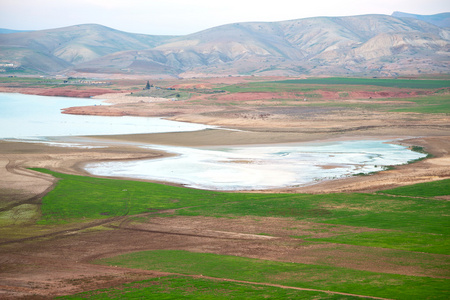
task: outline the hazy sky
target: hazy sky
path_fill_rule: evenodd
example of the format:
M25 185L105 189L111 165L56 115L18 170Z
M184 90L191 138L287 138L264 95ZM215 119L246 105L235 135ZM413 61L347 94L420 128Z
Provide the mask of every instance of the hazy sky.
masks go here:
M445 12L450 12L450 0L444 0L306 0L277 0L273 1L255 0L0 0L0 28L27 30L47 29L87 23L97 23L120 30L137 33L181 35L192 33L215 26L237 22L258 21L277 21L320 16L344 16L366 14L390 14L394 11L399 11L418 14L433 14Z

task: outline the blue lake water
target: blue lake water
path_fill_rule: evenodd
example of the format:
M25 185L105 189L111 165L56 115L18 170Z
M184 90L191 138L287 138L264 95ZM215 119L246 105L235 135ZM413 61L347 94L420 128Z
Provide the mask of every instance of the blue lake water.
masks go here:
M424 154L411 151L406 147L377 140L364 140L362 141L346 141L322 143L311 143L261 146L201 147L196 148L149 145L143 147L170 152L178 155L168 158L148 160L94 163L86 166L86 170L94 175L146 179L179 183L190 187L217 190L254 190L306 185L324 180L340 178L360 173L368 173L383 170L384 166L403 164L415 159L422 158ZM64 136L124 134L193 131L212 127L204 125L170 121L158 118L85 116L61 114L61 109L74 106L102 105L101 100L0 93L0 138L33 139ZM54 145L75 146L57 138L53 138Z
M206 125L177 122L158 118L130 117L126 116L122 117L89 116L62 114L61 109L75 106L104 105L101 100L80 98L40 96L8 93L0 93L0 138L15 138L19 139L43 137L62 136L99 135L122 134L145 133L171 132L192 131L200 130L211 127Z

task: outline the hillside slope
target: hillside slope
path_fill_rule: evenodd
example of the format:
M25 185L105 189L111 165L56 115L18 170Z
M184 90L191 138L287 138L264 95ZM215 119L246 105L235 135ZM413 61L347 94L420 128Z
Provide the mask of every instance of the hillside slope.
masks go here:
M113 53L121 51L137 49L146 49L154 47L173 37L163 36L154 36L148 35L127 33L103 26L94 24L85 24L55 29L14 33L0 35L0 60L7 60L30 69L35 69L46 73L60 71L74 65L88 61Z
M143 74L169 74L175 76L229 75L243 74L272 75L326 74L337 75L353 74L364 75L397 75L427 73L448 73L450 65L450 30L417 19L382 15L366 15L347 17L320 17L277 22L252 22L223 25L192 34L178 37L154 36L126 33L98 25L81 25L51 30L0 35L0 62L13 62L27 68L49 73L61 71L68 72Z
M443 13L432 15L422 15L412 14L401 12L396 11L391 15L398 18L412 18L424 21L440 27L450 27L450 13Z

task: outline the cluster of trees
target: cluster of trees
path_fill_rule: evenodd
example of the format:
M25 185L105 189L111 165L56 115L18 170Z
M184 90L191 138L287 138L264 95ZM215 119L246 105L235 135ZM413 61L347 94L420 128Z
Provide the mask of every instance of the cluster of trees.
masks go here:
M147 81L146 86L142 89L145 90L150 90L153 86L154 88L154 85L149 83L149 81ZM175 90L175 88L167 88L167 90ZM160 87L155 87L156 89L160 89Z
M150 84L148 80L147 83L144 89L144 90L148 90L152 88L150 87L153 87L153 84Z

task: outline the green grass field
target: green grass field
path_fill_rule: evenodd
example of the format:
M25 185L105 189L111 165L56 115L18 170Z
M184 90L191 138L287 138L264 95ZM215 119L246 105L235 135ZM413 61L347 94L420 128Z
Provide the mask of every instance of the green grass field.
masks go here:
M59 297L56 299L212 299L295 299L336 300L338 299L343 300L360 299L360 297L346 296L333 294L322 292L293 290L276 287L257 285L245 283L227 282L179 276L170 276L155 279L136 282L110 289L98 290L79 294L71 296Z
M449 209L450 203L433 199L400 198L382 194L326 194L322 195L292 194L223 193L168 186L151 183L121 180L95 178L63 174L37 169L61 179L55 189L43 197L42 218L39 224L53 224L136 214L159 210L179 208L178 215L226 217L235 216L258 216L293 217L299 220L354 226L365 226L382 229L390 229L429 233L448 233L447 229L441 226L446 220L446 216L441 213ZM448 180L434 182L434 195L448 195ZM410 193L410 197L419 197L420 191Z
M432 198L450 194L449 179L383 191L378 194L326 194L320 195L294 194L223 193L168 186L151 183L121 180L95 178L63 174L38 169L61 179L55 189L43 197L42 216L38 224L60 224L144 213L169 209L179 209L175 214L183 216L235 217L246 216L292 218L310 222L374 228L388 230L384 232L367 233L372 238L341 237L341 241L355 244L357 239L361 245L367 245L367 239L371 240L371 245L379 243L389 248L411 250L417 248L429 253L444 253L449 250L447 237L450 232L450 227L441 225L449 224L447 214L450 210L450 202ZM407 241L405 246L402 240ZM410 197L397 197L399 195Z
M320 90L338 92L339 97L349 97L349 92L361 90L369 92L380 92L387 88L397 88L404 89L407 95L411 89L431 92L431 94L406 98L395 98L396 104L379 102L385 100L378 97L376 103L368 100L362 103L350 103L339 101L341 99L334 99L335 101L320 103L308 103L300 102L295 99L284 100L280 98L273 101L285 101L279 105L290 106L322 106L347 107L381 111L422 113L426 114L431 113L450 113L450 97L447 90L450 86L450 80L414 79L345 78L334 78L314 78L298 80L291 80L260 82L252 82L221 87L221 89L231 93L246 92L269 92L276 93L285 92L298 93L299 99L307 98L316 101L321 99L321 94L314 92ZM386 98L385 101L392 101L392 98Z
M444 179L444 180L418 184L400 187L393 189L386 190L379 192L392 195L398 195L416 197L434 197L441 196L450 195L450 179Z
M439 88L450 87L450 80L438 80L416 79L394 79L372 78L356 78L334 77L328 78L316 78L302 79L290 80L278 81L278 83L303 84L343 85L358 85L369 86L392 87L398 88L421 89L435 89Z
M135 181L104 179L70 175L57 173L41 169L34 169L52 175L61 179L55 188L43 198L42 217L39 224L53 224L73 222L81 222L85 220L102 219L118 216L131 215L160 210L179 208L201 205L214 205L226 201L235 201L232 199L239 199L243 201L247 199L257 199L259 195L236 194L236 195L175 187Z
M450 194L449 179L383 191L373 194L325 194L319 195L293 194L224 193L190 189L143 182L94 178L57 173L43 169L34 169L60 178L56 187L43 198L42 217L37 223L48 226L138 214L177 208L177 211L167 216L203 216L221 218L235 218L252 216L256 218L272 217L287 218L318 225L317 230L325 232L339 225L353 226L365 230L355 233L346 231L334 232L333 236L322 238L308 236L294 237L311 244L330 243L336 247L340 245L353 245L374 249L390 249L392 255L411 257L421 262L421 267L448 275L450 244L449 202L433 198ZM328 263L310 265L252 259L241 257L178 251L162 250L133 253L101 260L97 263L194 275L200 275L262 283L278 284L288 286L400 299L445 299L448 294L449 279L370 272L333 266ZM165 299L217 299L223 296L236 299L257 298L261 295L282 299L353 299L327 293L286 290L271 287L180 277L167 277L74 296L66 299L80 299L84 297L96 299L139 297ZM136 217L133 222L144 222L149 219ZM234 292L241 289L244 297Z
M390 111L395 112L406 112L421 113L425 114L430 113L443 113L450 114L450 95L432 95L430 96L424 96L411 98L401 99L396 99L396 101L405 101L406 106L404 107L390 109ZM413 104L406 104L408 102L413 102Z
M192 275L202 275L206 276L256 282L278 284L288 286L332 291L391 298L394 294L396 299L437 299L447 292L449 280L445 279L401 275L371 272L335 267L282 262L245 258L241 257L171 250L160 250L156 251L147 251L128 254L98 261L98 263L123 267L164 271Z
M169 90L161 88L161 89L142 90L135 92L129 96L136 97L149 97L166 98L170 99L171 98L179 100L185 100L190 98L192 94L187 92L174 90Z
M411 232L405 232L393 230L387 231L376 231L357 233L349 233L327 238L305 238L305 240L314 241L322 241L334 243L357 245L361 246L386 248L416 252L442 254L446 255L450 253L450 240L448 234L443 234Z
M332 91L349 92L347 91L361 90L361 85L365 91L380 91L384 88L418 89L433 90L450 87L450 80L407 79L392 79L370 78L349 78L332 77L328 78L316 78L258 82L251 82L243 84L236 84L220 88L229 92L278 92L282 91L289 92L301 92L305 93L314 91L320 89Z
M0 77L0 83L10 83L25 84L29 83L29 84L33 83L34 84L43 82L43 79L38 77Z

